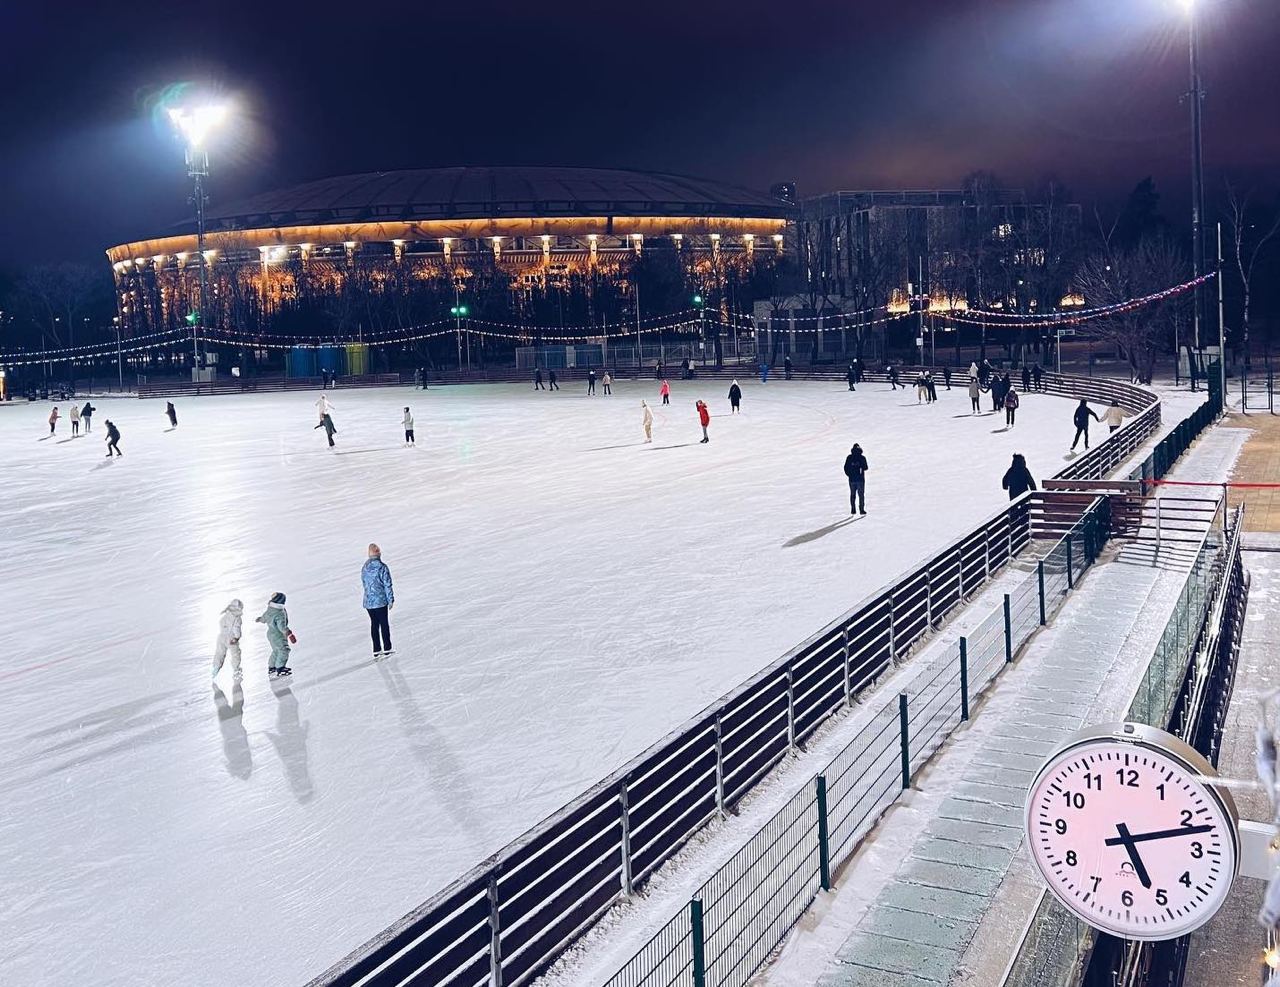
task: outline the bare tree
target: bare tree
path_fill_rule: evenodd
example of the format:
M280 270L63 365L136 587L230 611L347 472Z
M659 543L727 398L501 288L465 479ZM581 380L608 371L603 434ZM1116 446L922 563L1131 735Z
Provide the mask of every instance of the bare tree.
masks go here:
M28 268L19 279L18 289L32 320L53 346L75 346L75 326L85 312L104 296L106 289L105 275L96 268L72 262L57 263Z
M1226 184L1231 255L1241 282L1242 293L1240 346L1246 365L1249 361L1251 286L1258 260L1269 242L1280 232L1280 210L1277 210L1269 226L1260 226L1256 221L1257 206L1251 205L1253 188L1241 195L1228 180Z

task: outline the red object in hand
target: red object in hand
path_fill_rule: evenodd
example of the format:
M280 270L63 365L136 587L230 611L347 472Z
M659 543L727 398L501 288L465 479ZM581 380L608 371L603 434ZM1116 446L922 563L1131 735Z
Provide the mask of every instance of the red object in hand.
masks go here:
M291 644L296 644L297 640L296 636L291 630L288 634L288 639Z

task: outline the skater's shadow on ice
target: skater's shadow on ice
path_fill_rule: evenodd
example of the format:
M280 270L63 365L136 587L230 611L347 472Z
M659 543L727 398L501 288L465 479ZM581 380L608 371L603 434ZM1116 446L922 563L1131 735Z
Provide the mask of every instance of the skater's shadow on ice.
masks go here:
M311 801L315 794L308 764L307 737L310 728L300 721L298 701L288 686L280 687L275 679L272 684L272 691L278 702L276 731L267 731L267 736L281 760L287 781L296 801L301 804Z
M1003 427L991 430L991 434L999 434L1007 432L1011 429L1007 425Z
M176 426L163 430L164 432L165 433L176 431Z
M116 457L111 457L100 463L97 466L93 467L91 471L96 471L110 466Z
M698 443L684 443L671 445L657 446L651 446L651 450L654 451L670 449L675 449L688 447Z
M628 443L601 447L589 448L583 451L589 452L614 450L620 449L637 447L646 444L643 442Z
M822 528L799 535L784 543L783 547L792 547L814 541L824 536L834 532L859 520L862 515L848 517Z
M58 440L55 444L65 444L74 441L81 436L75 435L62 440Z
M243 780L249 778L252 772L252 756L247 734L243 722L244 693L240 682L233 685L231 702L215 682L213 689L214 699L229 775Z

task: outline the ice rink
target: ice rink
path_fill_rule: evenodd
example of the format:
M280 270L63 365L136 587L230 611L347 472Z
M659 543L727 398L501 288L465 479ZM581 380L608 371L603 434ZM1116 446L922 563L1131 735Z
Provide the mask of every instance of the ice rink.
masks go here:
M743 382L743 414L729 418L726 381L673 382L672 406L661 407L653 381L615 383L613 396L587 398L580 383L548 395L517 385L335 391L336 451L314 429L316 392L179 400L179 428L169 432L163 401L97 400L92 434L71 441L66 421L47 439L49 404L1 407L3 620L0 624L0 848L4 848L0 982L27 985L300 985L917 560L999 508L1011 452L1022 451L1037 478L1060 470L1072 434L1070 401L1026 394L1012 433L996 415L971 416L961 387L930 407L883 384ZM394 658L374 664L358 579L368 541L379 542L395 579ZM296 644L292 680L267 681L265 632L254 620L273 591L285 591ZM220 610L234 596L245 601L243 692L225 674L210 688L210 662ZM856 440L869 458L868 516L849 523L843 458ZM105 418L121 427L124 459L105 460ZM406 403L417 417L417 449L403 448L399 422ZM711 443L701 446L693 400L712 405ZM642 445L640 398L654 406L655 442Z

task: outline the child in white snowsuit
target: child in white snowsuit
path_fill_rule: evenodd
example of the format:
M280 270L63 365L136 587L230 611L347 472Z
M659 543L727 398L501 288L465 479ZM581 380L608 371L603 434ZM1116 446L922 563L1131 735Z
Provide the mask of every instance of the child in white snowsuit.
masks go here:
M278 592L272 596L264 613L255 620L266 625L267 638L271 648L271 654L269 660L269 675L287 676L292 674L287 665L291 644L296 642L296 638L288 625L288 616L285 606L286 599L285 594Z
M239 643L242 631L243 604L239 599L233 599L223 611L219 621L219 631L213 661L213 677L216 678L223 666L225 659L229 656L231 660L231 666L235 680L239 681L241 677L241 651Z
M645 443L651 443L652 437L653 416L651 410L645 401L641 400L642 412L642 423L645 435Z

